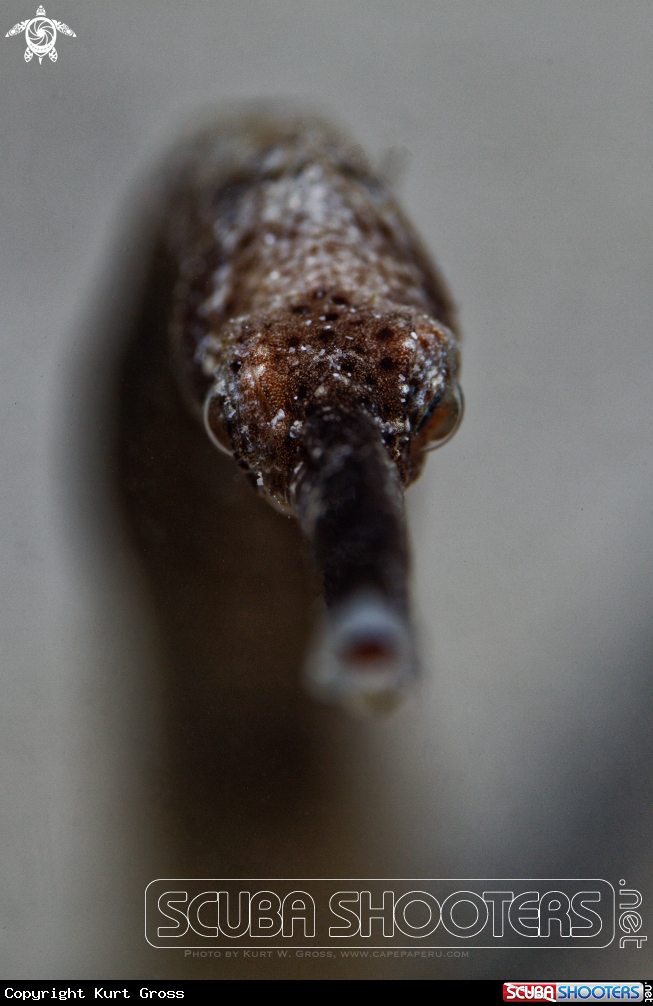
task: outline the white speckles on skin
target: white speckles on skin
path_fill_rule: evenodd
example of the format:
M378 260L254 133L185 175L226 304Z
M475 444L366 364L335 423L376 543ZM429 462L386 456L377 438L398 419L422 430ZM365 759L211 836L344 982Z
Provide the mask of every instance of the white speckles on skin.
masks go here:
M377 236L363 238L360 228L353 223L354 212L346 197L347 181L341 176L330 174L327 180L323 165L310 165L295 177L278 179L268 183L265 200L258 210L263 225L295 226L294 240L283 239L266 229L260 244L261 272L265 270L265 255L273 255L278 268L268 270L264 298L277 297L284 301L298 293L296 278L300 270L307 286L327 286L335 281L360 300L369 302L376 296L391 297L393 291L401 287L404 297L409 286L416 306L427 307L418 270L388 259ZM233 244L235 234L251 226L257 211L253 200L244 198L229 226L218 230L222 243ZM255 294L252 309L257 310L259 305ZM356 194L357 211L362 198Z
M266 125L245 133L242 149L234 141L225 160L218 136L202 147L188 173L190 197L180 198L168 238L179 272L171 334L185 396L200 407L208 391L215 402L216 441L225 439L228 426L233 452L269 491L283 495L297 460L297 446L287 442L298 437L296 416L306 417L315 406L361 403L388 434L401 432L402 442L387 440L387 448L405 483L415 478L421 464L421 448L411 455L407 431L419 426L435 396L443 393L456 375L457 349L454 335L445 327L451 316L446 294L398 209L356 152L321 126L281 128Z
M211 353L215 355L220 351L220 343L211 335L205 337L199 342L194 358L194 362L198 363L202 363L207 354Z
M201 363L202 372L208 377L213 374L218 364L217 358L209 353L207 353L202 356Z
M263 168L267 171L273 171L279 168L283 165L283 149L277 148L271 151L263 160Z
M221 311L226 301L230 291L230 279L232 270L230 264L225 264L216 270L213 276L214 293L201 305L198 313L202 316L206 316L213 312Z

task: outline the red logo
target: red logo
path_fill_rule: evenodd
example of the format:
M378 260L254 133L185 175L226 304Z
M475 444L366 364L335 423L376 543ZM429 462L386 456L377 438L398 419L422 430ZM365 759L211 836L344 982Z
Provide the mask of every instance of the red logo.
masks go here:
M503 984L503 1000L509 1002L524 1002L528 1001L533 1002L556 1002L556 984L552 983L527 983L507 982Z

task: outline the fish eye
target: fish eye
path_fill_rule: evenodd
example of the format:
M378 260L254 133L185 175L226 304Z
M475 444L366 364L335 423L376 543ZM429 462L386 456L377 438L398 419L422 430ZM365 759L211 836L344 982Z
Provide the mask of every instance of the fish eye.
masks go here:
M451 439L459 427L463 417L464 409L464 401L462 391L458 383L454 382L444 395L432 405L420 425L418 435L425 451L432 451L442 446Z

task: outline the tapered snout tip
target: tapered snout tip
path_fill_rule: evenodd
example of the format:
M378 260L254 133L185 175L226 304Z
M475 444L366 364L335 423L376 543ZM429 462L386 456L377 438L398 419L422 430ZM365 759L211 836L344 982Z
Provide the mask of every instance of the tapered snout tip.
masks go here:
M319 629L315 645L307 661L305 675L307 687L315 698L342 705L352 712L362 715L390 712L398 705L417 677L416 648L410 624L383 596L374 592L359 592L348 597L328 610Z

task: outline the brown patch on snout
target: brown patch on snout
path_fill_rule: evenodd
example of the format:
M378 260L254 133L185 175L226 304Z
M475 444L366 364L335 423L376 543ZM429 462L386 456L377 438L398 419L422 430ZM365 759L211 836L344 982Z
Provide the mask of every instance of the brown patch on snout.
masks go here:
M262 477L268 490L285 498L293 471L299 460L302 423L318 407L331 406L334 410L359 406L376 418L382 428L386 446L404 481L412 480L415 464L410 458L410 443L417 424L415 413L419 381L414 378L423 368L423 356L442 354L442 346L436 335L418 338L410 337L417 322L410 312L381 314L368 307L344 304L320 290L320 298L305 298L302 302L264 317L250 317L238 335L230 333L228 366L223 368L225 396L219 406L226 419L221 419L220 440L226 427L233 453Z

